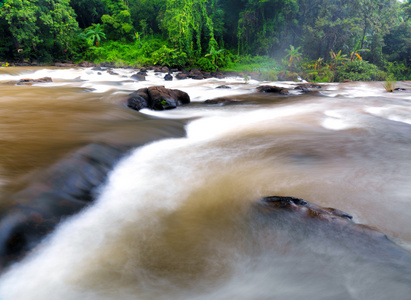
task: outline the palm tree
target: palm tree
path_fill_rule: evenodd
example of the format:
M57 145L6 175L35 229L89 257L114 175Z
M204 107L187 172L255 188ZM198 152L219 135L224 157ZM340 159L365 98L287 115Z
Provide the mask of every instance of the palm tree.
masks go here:
M332 61L330 66L331 70L335 70L339 64L343 64L344 65L343 61L349 60L345 57L348 56L344 54L344 55L341 54L341 50L337 53L335 53L332 49L330 52L331 59Z
M98 47L102 38L106 38L105 34L100 26L100 24L94 24L91 26L95 28L88 28L86 31L86 37L89 38L93 45L95 41L95 45Z
M288 64L290 71L292 71L297 62L301 59L302 53L298 52L301 47L294 48L294 46L292 45L290 45L290 49L286 49L287 53L288 53L285 58L287 59L288 57Z
M359 49L360 47L360 42L362 41L358 41L354 47L350 55L350 62L354 61L357 57L360 60L362 60L362 58L359 54L358 52L365 51L371 51L368 49Z

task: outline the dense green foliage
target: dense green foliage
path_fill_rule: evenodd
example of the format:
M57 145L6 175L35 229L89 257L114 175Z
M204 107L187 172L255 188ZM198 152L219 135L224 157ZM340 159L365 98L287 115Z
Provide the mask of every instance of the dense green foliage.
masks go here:
M393 75L397 79L411 79L411 0L402 2L395 0L8 0L0 9L0 60L51 62L57 60L72 60L113 61L120 65L124 64L135 65L160 64L172 66L191 66L210 71L223 68L261 69L267 77L274 78L281 69L293 72L302 72L314 80L350 79L367 80L381 79L382 70ZM262 60L258 63L252 62L252 58L282 62L282 68L277 62L274 69L266 69ZM244 65L248 59L250 67ZM374 70L376 65L381 71Z
M378 67L366 61L362 60L357 60L355 61L349 62L345 64L341 67L336 70L335 77L336 81L348 80L355 81L373 81L380 80L378 81L385 80L386 76L385 72L381 71Z
M2 7L0 11L0 24L4 33L1 48L8 57L17 58L38 58L48 60L54 56L61 57L67 57L72 50L74 38L78 31L78 24L75 18L74 10L69 5L69 0L8 0Z

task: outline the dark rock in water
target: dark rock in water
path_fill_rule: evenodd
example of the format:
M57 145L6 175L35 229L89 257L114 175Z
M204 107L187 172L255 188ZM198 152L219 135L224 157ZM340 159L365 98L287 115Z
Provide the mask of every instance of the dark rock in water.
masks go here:
M209 104L223 106L227 105L234 104L238 103L239 101L235 99L223 97L221 97L219 98L212 99L206 100L204 102L205 104Z
M175 77L176 79L181 80L186 79L188 78L188 74L182 73L178 73Z
M231 89L231 87L226 85L220 85L222 86L218 86L215 88L220 89Z
M396 244L389 239L387 235L370 226L355 223L352 216L338 209L322 207L299 198L289 197L272 196L264 198L257 202L255 207L259 214L266 217L260 219L267 228L276 228L276 234L283 234L287 235L292 232L294 241L310 241L316 244L316 250L323 246L328 252L332 248L338 250L337 253L343 251L345 255L349 255L359 259L386 267L401 269L407 264L408 272L411 270L411 253Z
M147 80L145 78L146 75L143 73L138 72L138 73L131 75L131 78L137 81L143 81Z
M84 61L84 62L79 63L78 66L81 67L94 67L97 65L91 62Z
M111 70L108 70L107 73L111 75L119 75L119 74Z
M177 99L177 104L180 105L185 104L189 104L191 100L190 99L189 95L187 93L177 89L171 89L172 92L176 95Z
M154 86L148 88L148 92L150 99L151 108L155 110L164 110L176 108L178 104L178 99L176 95L173 91L162 86Z
M199 80L200 80L204 79L204 75L202 74L200 70L196 69L193 69L189 72L188 77L189 78Z
M114 67L114 63L112 62L104 62L99 64L101 67L112 68Z
M310 216L317 217L324 219L329 218L339 217L347 219L352 220L352 216L342 211L332 208L325 208L312 203L310 203L302 199L294 197L274 196L266 197L261 200L262 202L268 203L274 207L284 209L294 210L298 210L298 206L303 207L308 211Z
M294 89L301 89L299 90L308 89L321 89L322 87L322 86L317 84L311 83L300 83L302 84L297 84L297 87Z
M172 81L173 80L173 76L171 74L167 74L164 76L164 80L167 81Z
M51 167L47 172L45 176L36 180L26 189L12 196L11 201L17 204L4 214L0 221L0 266L6 266L11 262L17 260L37 245L45 235L52 231L57 224L65 217L76 213L91 203L95 198L96 188L106 180L107 174L124 153L129 150L132 146L116 146L100 143L102 144L91 144L81 149L69 157Z
M150 99L151 108L155 110L163 110L172 109L177 107L177 101L174 93L170 90L169 90L162 86L156 86L148 88L148 92Z
M301 83L303 84L299 84L293 89L302 91L304 93L309 93L313 92L313 89L317 90L322 88L322 86L316 84L310 83Z
M163 67L159 70L163 73L169 73L170 71L168 67L165 66Z
M281 87L271 86L266 85L257 87L258 92L269 93L277 93L283 95L287 95L289 94L288 90Z
M159 73L169 73L169 68L165 66L161 67L162 66L154 66L153 68L154 72Z
M72 68L76 67L76 64L72 63L55 63L56 68L57 67L66 68ZM32 64L33 66L33 63Z
M127 100L127 104L131 109L139 110L143 108L147 108L155 110L163 110L176 108L177 106L190 103L190 98L188 94L182 91L174 89L167 89L162 86L152 86L154 87L144 88L140 89L130 94Z
M44 77L43 78L35 79L27 78L21 79L17 81L13 81L5 83L6 84L27 85L31 85L37 83L46 83L53 82L51 77Z
M138 111L144 108L148 108L149 106L149 100L148 89L146 88L142 88L130 94L128 99L127 102L128 107Z
M209 74L213 77L220 79L222 79L226 77L223 72L212 72Z

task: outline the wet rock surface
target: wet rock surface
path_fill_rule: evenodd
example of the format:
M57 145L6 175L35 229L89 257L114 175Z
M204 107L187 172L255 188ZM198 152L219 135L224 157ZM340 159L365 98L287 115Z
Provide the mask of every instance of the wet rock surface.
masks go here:
M281 95L288 95L289 93L287 89L281 87L266 85L257 87L257 92L268 93L277 93Z
M172 89L167 89L163 86L152 86L152 87L140 89L130 94L127 100L127 106L133 109L138 110L145 108L156 110L164 110L176 108L176 107L181 105L190 103L190 98L188 94L180 90Z
M11 81L3 83L3 84L8 85L30 85L40 83L48 83L53 82L52 78L50 77L43 77L41 78L35 79L27 78L23 78L17 81Z
M325 247L335 247L343 250L356 257L378 263L390 265L407 265L409 273L411 270L411 253L401 247L392 241L387 235L375 228L367 225L355 223L351 215L335 208L323 207L299 198L293 197L271 196L260 199L256 206L257 210L261 213L270 217L270 220L276 223L276 227L280 230L294 231L296 235L296 240L311 240L315 241L319 238L325 241Z
M10 201L17 204L2 214L0 221L0 269L21 258L29 251L36 247L41 240L49 233L54 230L55 226L65 218L78 212L94 201L96 188L105 181L108 173L119 159L129 150L132 146L117 146L100 143L95 143L82 148L67 158L49 168L44 176L40 177L25 189L13 195Z
M220 106L232 105L242 103L242 101L233 98L225 97L219 97L221 98L209 99L204 101L204 104L208 104Z

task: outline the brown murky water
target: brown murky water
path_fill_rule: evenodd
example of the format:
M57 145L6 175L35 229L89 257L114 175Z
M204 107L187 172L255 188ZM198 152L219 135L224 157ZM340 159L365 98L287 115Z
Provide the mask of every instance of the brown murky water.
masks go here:
M0 80L43 75L53 76L53 83L33 86L16 86L0 85L0 177L3 193L10 194L22 188L50 165L83 146L93 142L141 145L162 138L166 139L137 149L116 167L103 187L96 204L77 217L67 221L34 257L22 262L0 279L0 299L270 299L406 299L410 296L411 279L410 266L405 262L404 268L369 263L355 257L351 250L342 250L344 244L365 254L372 253L373 247L343 236L331 244L319 231L310 236L300 226L286 232L285 236L276 235L275 227L267 232L265 222L252 218L251 206L260 198L270 195L296 196L321 205L340 209L353 215L355 221L373 226L386 233L406 249L411 243L411 94L406 92L386 93L380 83L327 84L318 92L305 94L292 90L290 97L254 93L258 82L246 83L241 79L163 82L160 76L151 73L146 83L128 82L131 71L121 70L118 77L100 76L90 70L37 70L1 69ZM124 106L124 95L140 87L157 84L188 91L193 101L191 105L167 112L133 111ZM227 105L204 105L202 101L222 96L237 100ZM231 91L215 89L220 84L231 85ZM397 85L411 90L411 83L402 82ZM291 89L294 83L274 83ZM51 282L48 274L57 274ZM3 196L3 210L8 205Z

